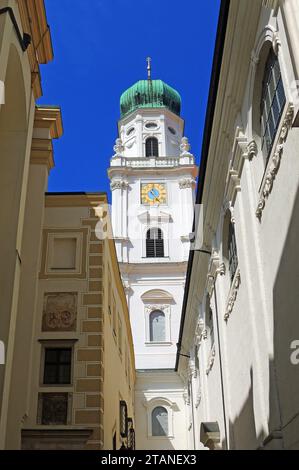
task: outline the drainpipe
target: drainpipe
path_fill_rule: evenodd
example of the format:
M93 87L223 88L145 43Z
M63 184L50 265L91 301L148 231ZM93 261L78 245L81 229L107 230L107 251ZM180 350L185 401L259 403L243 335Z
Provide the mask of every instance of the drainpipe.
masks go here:
M215 280L214 289L214 299L215 301L216 319L217 334L218 346L219 363L220 369L221 391L222 399L223 418L224 422L225 442L225 449L228 450L227 424L226 419L226 409L225 404L224 387L223 372L222 357L220 341L219 323L218 310L218 306L216 288L216 282Z
M19 43L24 53L26 51L28 47L31 43L31 36L25 32L22 37L13 9L10 7L6 7L1 9L0 10L0 15L8 13L13 24Z

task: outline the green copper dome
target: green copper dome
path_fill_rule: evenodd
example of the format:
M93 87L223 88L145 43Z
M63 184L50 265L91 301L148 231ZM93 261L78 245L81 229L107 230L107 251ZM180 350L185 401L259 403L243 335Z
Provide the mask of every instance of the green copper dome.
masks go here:
M181 108L181 98L178 92L161 80L140 80L123 93L120 99L121 117L123 117L128 114L139 108L167 108L171 111L179 116Z

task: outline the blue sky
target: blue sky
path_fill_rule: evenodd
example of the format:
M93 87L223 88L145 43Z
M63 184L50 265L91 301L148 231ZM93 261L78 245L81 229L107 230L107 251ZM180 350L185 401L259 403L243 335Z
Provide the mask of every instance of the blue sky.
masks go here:
M51 29L54 51L54 61L42 67L43 96L38 103L61 105L65 135L55 145L55 167L50 174L48 191L103 191L110 192L107 171L117 133L117 121L119 117L119 98L124 90L140 79L146 79L146 56L152 56L152 77L162 79L179 91L182 98L182 116L185 120L185 135L189 138L193 152L199 160L214 47L220 0L151 0L45 0L48 20Z

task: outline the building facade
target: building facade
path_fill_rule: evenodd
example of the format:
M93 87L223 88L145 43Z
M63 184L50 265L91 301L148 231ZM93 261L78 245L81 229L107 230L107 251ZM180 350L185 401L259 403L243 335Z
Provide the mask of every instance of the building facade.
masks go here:
M242 2L232 0L222 2L215 53L200 172L197 203L202 204L203 226L194 227L195 235L203 240L201 248L190 253L187 281L179 340L180 350L191 357L177 356L176 369L187 378L188 389L190 433L196 449L202 443L210 448L235 449L298 449L299 410L298 347L298 247L296 240L299 227L298 202L299 164L297 150L299 141L298 118L299 103L298 94L299 57L298 53L299 25L299 3L293 0Z
M109 220L105 214L107 203L106 195L100 193L62 194L48 193L45 202L45 212L41 237L40 269L38 282L33 334L29 408L22 427L22 449L79 449L94 450L119 448L126 439L121 437L120 404L126 404L127 417L133 419L133 396L135 371L133 345L125 296L119 272L113 239L98 239L96 228L100 217L105 217L107 225Z
M177 92L160 80L151 80L149 64L149 80L141 80L124 92L121 98L121 118L118 124L119 133L108 173L111 182L112 198L112 226L122 278L126 291L134 342L137 376L135 402L137 449L178 449L187 447L187 435L185 427L185 406L182 381L174 371L176 351L189 247L189 235L192 225L195 181L197 170L188 140L184 135L184 120L180 117L181 99Z
M24 0L0 0L0 152L1 156L0 189L1 200L0 207L1 222L0 239L1 244L0 253L1 262L0 271L0 295L1 299L0 316L0 338L2 355L0 369L0 449L6 445L9 408L15 363L16 330L18 321L18 308L22 266L24 266L23 235L25 223L26 195L30 190L34 191L38 185L42 186L45 180L45 175L51 165L52 139L60 137L62 130L60 113L59 109L36 109L35 101L42 95L40 64L47 64L53 57L51 38L46 16L43 0L37 0L26 7ZM29 182L35 180L31 189ZM33 175L38 175L39 181Z
M134 448L134 394L135 372L134 354L127 306L118 266L114 241L97 237L96 226L104 219L106 227L110 227L106 195L102 193L88 194L47 194L48 175L54 165L53 140L63 136L61 109L51 106L37 106L35 100L42 95L39 64L52 60L53 53L43 0L28 1L2 0L0 5L0 152L2 165L0 175L1 186L0 275L0 354L0 384L0 449L118 449L122 446Z

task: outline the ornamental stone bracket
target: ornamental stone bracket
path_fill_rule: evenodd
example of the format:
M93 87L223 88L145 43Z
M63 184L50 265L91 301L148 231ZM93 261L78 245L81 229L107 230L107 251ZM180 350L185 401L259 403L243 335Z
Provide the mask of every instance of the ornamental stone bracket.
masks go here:
M124 190L129 188L129 184L128 181L122 179L118 179L116 180L112 180L110 187L111 191L118 190L116 189Z
M235 135L234 142L232 150L232 157L229 166L226 181L225 198L230 201L234 201L236 197L237 192L241 190L241 184L240 186L241 177L245 160L248 159L250 162L256 154L257 156L258 150L255 140L249 142L242 128L238 127Z
M209 267L207 276L206 289L210 297L211 297L214 289L215 284L218 274L222 276L223 275L225 275L226 269L225 265L224 263L220 263L220 259L219 254L218 252L214 250L210 259Z
M284 147L289 131L292 126L292 123L294 115L294 107L292 103L289 103L288 108L285 114L276 147L269 160L263 182L261 187L259 200L256 211L256 215L259 220L261 220L262 214L266 204L266 202L273 188L274 182L279 169L283 153Z
M179 188L182 189L193 188L195 185L196 184L196 180L193 178L184 178L180 180L179 181Z
M230 291L229 295L225 312L224 319L226 321L228 321L234 307L235 302L238 294L239 287L241 283L240 269L238 269L233 281Z
M206 371L206 375L209 375L213 367L215 360L216 353L215 344L214 344L210 352L208 360L208 363Z

